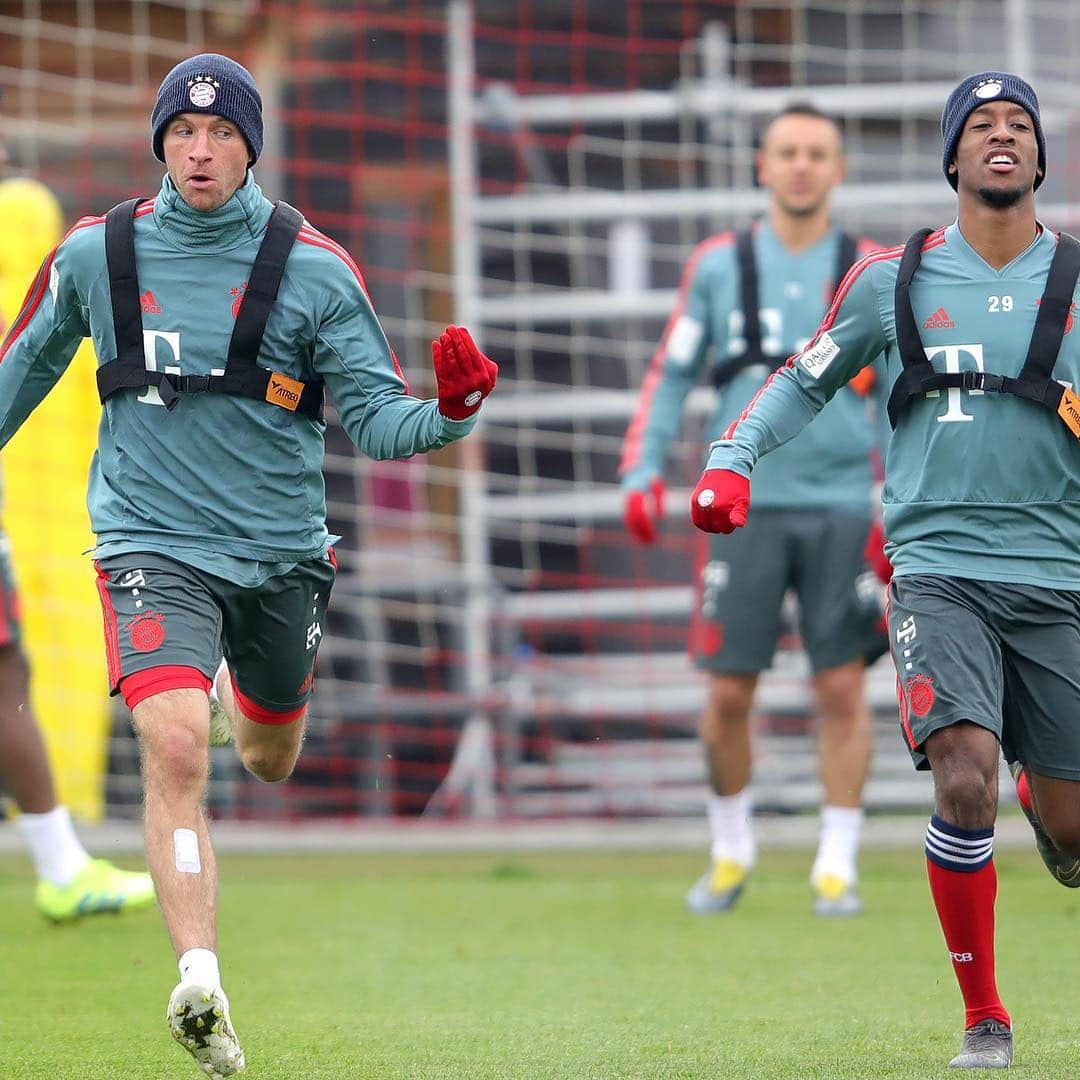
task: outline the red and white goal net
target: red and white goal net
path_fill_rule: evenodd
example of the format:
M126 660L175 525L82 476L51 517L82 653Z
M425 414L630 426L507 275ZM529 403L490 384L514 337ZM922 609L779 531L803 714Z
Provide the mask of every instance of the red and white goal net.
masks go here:
M158 79L178 59L200 49L231 52L254 69L266 100L267 146L256 173L270 197L285 197L356 257L385 328L417 393L432 391L428 343L450 320L469 324L502 371L477 437L426 458L377 465L358 456L335 425L328 432L326 466L331 527L342 535L341 562L304 756L291 784L266 788L244 778L228 754L216 755L212 801L219 816L259 817L469 814L533 817L698 813L704 781L693 733L703 687L683 655L696 554L681 494L699 469L709 391L695 393L670 471L670 510L659 545L635 549L623 530L616 472L623 434L687 255L703 236L749 221L765 204L754 182L754 143L764 117L791 100L811 100L840 119L851 165L836 207L845 226L890 242L952 215L952 195L940 176L938 117L947 91L967 72L1000 66L1037 75L1054 167L1040 195L1046 221L1070 225L1072 56L1080 36L1080 10L1046 0L814 3L543 0L190 3L131 3L24 3L21 16L0 14L0 129L14 163L47 181L71 218L156 187L161 171L148 152L147 118ZM760 697L760 803L793 810L817 799L803 661L789 636ZM872 805L897 806L924 800L891 725L892 677L885 665L870 680L882 747L868 793ZM118 714L104 776L110 815L136 812L135 752Z

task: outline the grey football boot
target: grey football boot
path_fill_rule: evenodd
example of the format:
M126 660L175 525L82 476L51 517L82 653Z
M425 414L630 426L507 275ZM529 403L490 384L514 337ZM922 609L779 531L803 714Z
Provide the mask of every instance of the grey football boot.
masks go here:
M996 1019L986 1019L974 1025L965 1032L960 1053L949 1062L950 1068L1010 1068L1013 1058L1013 1035L1011 1029Z
M813 906L814 914L824 917L852 917L860 914L863 909L856 882L846 880L836 875L825 874L812 879L811 886L814 899Z
M730 859L721 858L714 861L703 875L694 885L686 895L686 906L688 911L694 914L710 914L728 911L734 907L744 890L749 871L746 867Z
M1029 811L1020 801L1021 809L1034 831L1037 849L1051 876L1062 885L1071 888L1080 888L1080 860L1059 850L1044 829L1033 809ZM1020 762L1014 762L1009 765L1014 780L1019 787L1024 768Z

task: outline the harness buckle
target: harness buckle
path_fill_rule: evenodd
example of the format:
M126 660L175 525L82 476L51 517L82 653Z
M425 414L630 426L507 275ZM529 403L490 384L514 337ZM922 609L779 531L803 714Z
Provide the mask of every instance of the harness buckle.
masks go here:
M189 375L184 378L182 389L188 393L206 392L209 388L209 375Z
M961 388L968 391L991 392L1000 392L1003 385L1003 377L997 374L974 370L966 370L961 373Z
M1000 374L980 372L971 373L979 376L977 388L987 392L1001 392L1003 387L1004 379Z

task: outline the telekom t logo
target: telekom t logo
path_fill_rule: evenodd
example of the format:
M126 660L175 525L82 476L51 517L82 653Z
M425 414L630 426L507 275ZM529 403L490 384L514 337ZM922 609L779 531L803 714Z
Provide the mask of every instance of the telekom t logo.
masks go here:
M158 342L167 350L168 356L163 368L166 373L180 375L181 344L179 332L143 329L144 358L147 371L158 371ZM142 403L164 406L156 386L148 386L137 400ZM224 368L212 368L209 374L218 375L224 374ZM169 364L170 358L174 363Z
M923 347L927 358L932 364L936 357L944 356L944 370L950 373L958 373L962 370L970 370L970 362L974 364L975 370L984 371L983 344L961 344L929 347ZM962 410L962 387L948 387L947 392L948 407L945 413L937 417L938 422L970 422L975 418ZM926 398L940 397L940 390L926 392ZM966 392L975 395L981 395L985 391L973 389ZM962 365L962 357L969 358L969 363Z
M170 350L172 359L176 361L175 365L165 364L164 372L180 375L181 370L179 366L180 352L180 333L176 332L143 329L144 354L147 371L157 371L157 344L159 340ZM156 386L148 386L138 400L142 403L164 406Z

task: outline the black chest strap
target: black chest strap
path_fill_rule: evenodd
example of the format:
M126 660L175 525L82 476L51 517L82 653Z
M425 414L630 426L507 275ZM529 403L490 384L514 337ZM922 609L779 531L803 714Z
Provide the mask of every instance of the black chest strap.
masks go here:
M285 266L303 221L301 214L285 202L276 203L249 275L247 286L237 314L222 375L183 375L149 370L146 365L134 239L134 213L140 200L127 200L106 214L105 241L117 351L116 357L98 367L97 380L101 402L120 390L156 386L166 409L174 409L183 393L206 392L227 393L263 401L319 420L322 414L323 384L319 381L307 382L259 367L257 361L270 310L275 302Z
M913 398L931 391L957 387L967 390L1010 393L1060 413L1066 389L1052 375L1068 321L1080 272L1080 242L1068 234L1061 232L1051 264L1023 366L1016 377L974 370L958 372L936 372L927 357L918 330L910 295L911 281L920 264L923 245L933 230L923 228L911 236L906 244L897 275L894 296L896 337L903 370L890 391L887 414L894 429L900 415ZM1062 414L1062 418L1075 429L1069 418Z
M740 230L736 235L735 248L740 284L740 306L743 313L743 336L746 349L740 354L726 358L714 368L712 381L715 388L720 389L746 368L758 364L764 364L772 371L787 359L788 353L772 354L763 352L759 311L760 301L757 266L753 246L753 228ZM857 238L847 233L840 233L833 287L835 291L857 257Z

